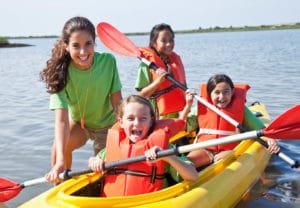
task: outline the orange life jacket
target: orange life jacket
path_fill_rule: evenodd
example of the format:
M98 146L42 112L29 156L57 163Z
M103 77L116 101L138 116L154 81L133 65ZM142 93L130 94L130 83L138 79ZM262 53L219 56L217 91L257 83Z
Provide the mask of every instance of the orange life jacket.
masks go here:
M158 162L148 163L146 161L120 166L108 171L105 177L104 187L102 196L106 197L121 196L128 196L152 192L159 190L162 188L164 176L164 160L159 160ZM136 143L130 143L125 134L124 129L120 128L119 125L115 125L108 131L108 135L106 147L107 150L106 155L106 162L118 160L136 156L144 155L144 152L154 146L159 146L163 149L167 149L170 138L180 131L184 129L185 125L185 121L180 119L166 119L164 120L157 120L154 130L147 138Z
M179 88L173 83L166 78L165 81L161 83L157 90L155 92L153 96L156 100L158 111L160 116L172 113L181 111L184 107L186 102L185 99L185 92ZM173 52L168 56L170 64L171 70L171 74L174 78L176 80L185 85L186 81L184 67L181 60L180 56ZM141 48L142 56L148 60L155 63L158 67L163 68L167 71L166 66L160 57L151 49L144 47L146 48ZM156 75L155 70L151 70L154 81L157 77L157 73Z
M198 121L200 129L198 135L198 142L222 137L237 133L239 130L233 125L227 121L219 115L202 104L198 101ZM243 84L235 84L234 87L234 94L232 98L231 102L227 107L220 110L239 123L242 123L244 115L244 108L246 100L246 94L250 86ZM218 152L224 150L231 150L235 148L240 142L236 142L234 143L224 144L212 147L208 147L207 149L211 150L217 153ZM205 99L210 103L212 103L209 95L207 95L206 84L202 84L200 87L201 92L201 96Z

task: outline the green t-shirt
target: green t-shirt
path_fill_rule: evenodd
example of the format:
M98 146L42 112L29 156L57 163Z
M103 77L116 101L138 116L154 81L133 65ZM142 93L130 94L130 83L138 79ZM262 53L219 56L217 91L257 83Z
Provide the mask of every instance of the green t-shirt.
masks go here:
M164 172L170 175L174 181L178 182L182 181L182 179L178 172L168 163L166 161L165 165L165 169ZM106 157L106 148L103 148L97 155L97 157L101 159L105 159ZM193 163L191 161L187 159L185 155L182 154L180 157L181 160L191 165L193 165ZM168 185L167 181L165 180L164 179L164 183L163 187L167 187ZM169 144L169 149L174 148L174 146L173 144Z
M152 74L150 71L149 67L146 64L142 63L141 63L139 67L137 81L136 79L135 88L138 91L142 90L142 89L152 83L153 79ZM174 118L178 118L179 114L180 113L176 112L174 113L169 114L162 116L160 116L160 119ZM156 103L155 99L150 99L151 102L154 109L156 109Z
M87 70L82 70L78 69L71 63L68 68L68 76L67 83L64 89L57 93L50 95L50 110L61 109L68 109L70 118L75 121L79 122L83 114L85 125L90 128L104 128L113 124L116 120L110 97L114 93L120 91L122 87L118 72L115 58L112 54L95 52L94 56L93 65Z

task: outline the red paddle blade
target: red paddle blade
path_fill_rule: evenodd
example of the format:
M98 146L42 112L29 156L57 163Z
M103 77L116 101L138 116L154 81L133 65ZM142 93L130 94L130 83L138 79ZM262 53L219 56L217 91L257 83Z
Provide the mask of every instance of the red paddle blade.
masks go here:
M0 178L0 202L4 202L9 200L16 196L21 190L23 188L20 185L12 181L2 178Z
M299 117L300 111L300 105L296 105L286 111L274 120L264 131L264 135L268 137L282 139L300 139L300 115Z
M111 50L121 55L127 56L130 57L140 57L140 53L141 53L139 49L129 38L119 31L114 27L108 23L104 22L102 22L97 25L97 32L98 36L105 46Z

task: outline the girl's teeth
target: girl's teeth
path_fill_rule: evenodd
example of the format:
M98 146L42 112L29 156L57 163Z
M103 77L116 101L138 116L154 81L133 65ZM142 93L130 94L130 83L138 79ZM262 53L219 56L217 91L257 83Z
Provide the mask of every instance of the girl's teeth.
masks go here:
M141 135L142 132L141 131L133 130L132 133L134 135Z
M80 60L84 61L88 59L88 56L84 56L86 57L79 57Z

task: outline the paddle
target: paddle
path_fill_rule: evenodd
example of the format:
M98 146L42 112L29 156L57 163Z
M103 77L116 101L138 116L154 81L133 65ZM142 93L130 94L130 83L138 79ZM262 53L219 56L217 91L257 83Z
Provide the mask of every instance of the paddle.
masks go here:
M128 38L122 33L108 23L102 22L97 25L97 33L101 41L111 50L121 55L129 57L134 57L138 58L150 68L157 70L158 68L154 63L149 61L143 57L139 48ZM193 95L197 100L216 113L243 132L248 131L248 129L244 127L226 114L221 111L213 105L204 99L197 95ZM277 155L282 159L288 163L292 168L299 168L299 162L295 161L288 156L281 152L278 152ZM168 73L165 77L176 85L184 91L189 90L186 86L176 80ZM269 147L268 143L264 140L258 137L255 139L261 144L267 148Z
M300 117L298 116L300 112L300 105L290 109L282 114L272 122L270 124L267 128L263 129L250 131L243 133L217 139L210 140L199 143L181 146L171 149L159 151L156 156L159 158L172 155L176 155L192 151L199 149L217 145L240 141L247 139L263 136L266 136L272 138L293 139L299 139L300 131ZM0 202L4 202L16 196L23 188L47 182L44 177L23 182L22 185L4 178L0 178ZM114 167L144 161L146 160L146 156L142 155L140 156L134 157L115 161L107 163L106 162L104 166L106 170ZM60 178L65 180L76 176L92 172L93 171L89 169L76 172L67 172L60 174Z

